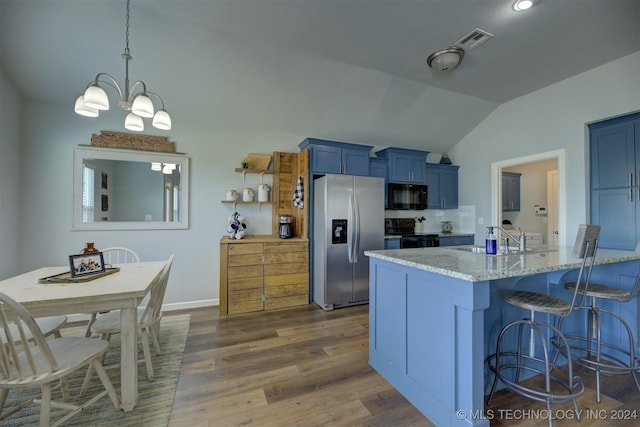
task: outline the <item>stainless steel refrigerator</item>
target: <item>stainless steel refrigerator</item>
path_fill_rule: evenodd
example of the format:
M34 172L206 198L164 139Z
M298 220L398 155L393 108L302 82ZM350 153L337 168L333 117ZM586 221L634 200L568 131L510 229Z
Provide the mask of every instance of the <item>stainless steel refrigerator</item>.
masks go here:
M343 175L326 175L314 180L313 231L313 294L314 302L324 309L329 310L344 306L367 303L369 298L369 261L363 252L367 250L384 249L384 178Z

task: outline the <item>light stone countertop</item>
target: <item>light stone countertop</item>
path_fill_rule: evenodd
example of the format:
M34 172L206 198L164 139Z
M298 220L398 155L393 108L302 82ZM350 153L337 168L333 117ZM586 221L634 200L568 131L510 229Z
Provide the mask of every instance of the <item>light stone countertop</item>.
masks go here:
M535 252L535 247L531 246L532 252L525 254L489 255L461 250L464 246L444 247L365 251L365 255L374 258L459 279L476 282L528 275L575 268L579 268L581 260L572 255L573 247L551 247L541 246L536 249L543 250L548 249L554 251L543 251ZM598 249L595 265L607 264L626 261L640 260L640 251L630 251L603 249Z

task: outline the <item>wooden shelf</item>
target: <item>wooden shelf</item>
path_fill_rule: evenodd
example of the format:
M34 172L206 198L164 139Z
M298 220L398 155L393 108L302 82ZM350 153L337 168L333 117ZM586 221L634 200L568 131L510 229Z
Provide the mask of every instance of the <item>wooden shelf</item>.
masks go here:
M243 168L235 168L235 172L242 173L262 174L272 174L275 173L271 170L262 170Z

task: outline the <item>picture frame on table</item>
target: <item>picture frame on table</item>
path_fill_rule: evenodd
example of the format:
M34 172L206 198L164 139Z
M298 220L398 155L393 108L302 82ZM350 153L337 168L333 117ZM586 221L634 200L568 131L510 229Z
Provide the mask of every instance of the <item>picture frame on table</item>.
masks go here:
M71 277L75 277L105 272L105 267L103 253L101 252L96 252L92 253L88 253L69 255L69 261Z

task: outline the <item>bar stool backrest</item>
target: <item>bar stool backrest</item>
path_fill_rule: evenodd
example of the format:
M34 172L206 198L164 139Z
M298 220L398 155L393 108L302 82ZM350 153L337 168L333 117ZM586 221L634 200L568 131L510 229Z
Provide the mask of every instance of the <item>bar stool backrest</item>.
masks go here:
M586 292L590 282L592 270L597 251L600 229L600 225L580 224L573 250L574 256L581 259L581 264L576 281L576 285L572 296L570 312L584 307L585 304ZM578 303L578 295L580 296Z

